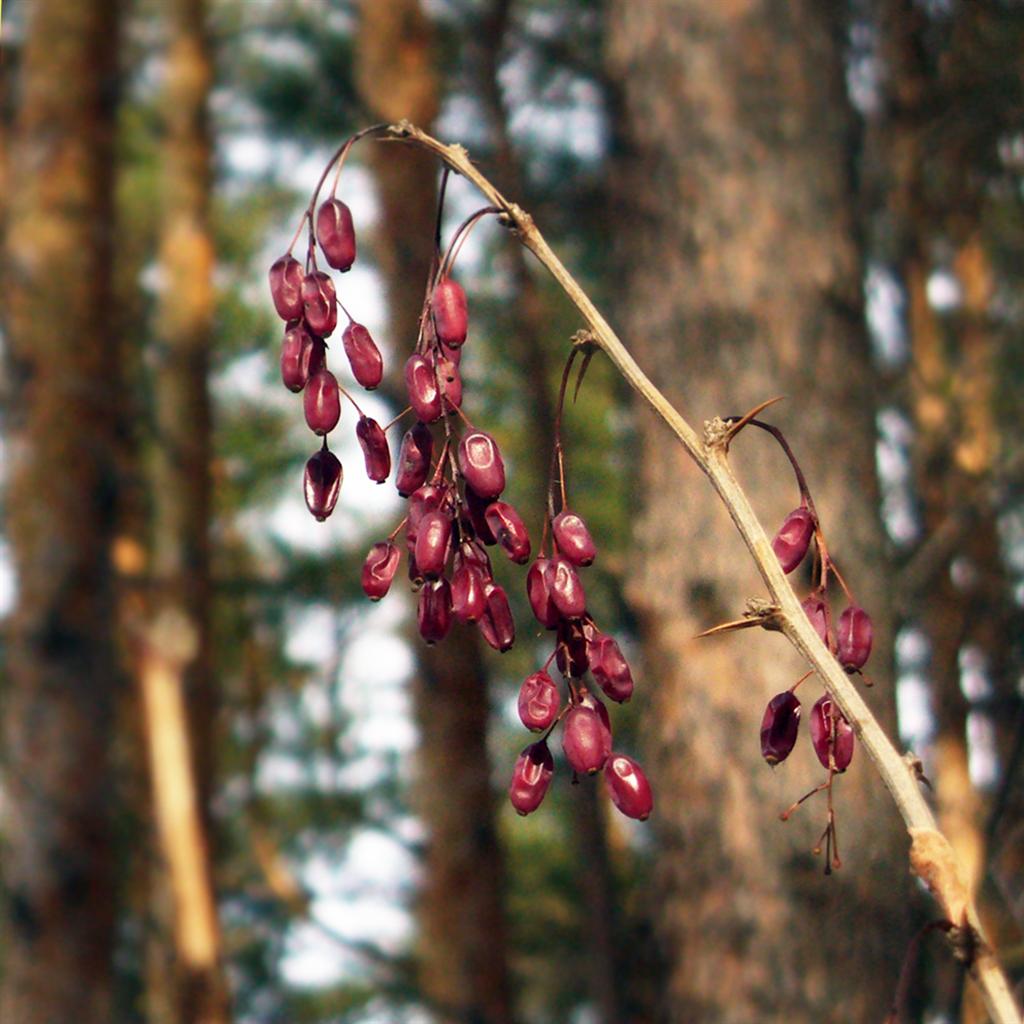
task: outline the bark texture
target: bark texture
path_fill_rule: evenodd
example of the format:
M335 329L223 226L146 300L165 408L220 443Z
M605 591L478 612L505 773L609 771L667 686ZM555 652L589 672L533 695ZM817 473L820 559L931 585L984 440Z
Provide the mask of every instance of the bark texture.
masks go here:
M117 902L112 822L116 801L110 764L118 691L113 635L116 620L109 551L115 520L115 411L118 394L116 352L109 326L113 241L113 150L117 93L118 5L113 1L39 0L28 11L17 120L10 137L9 214L5 253L5 330L9 359L7 528L17 576L17 606L9 623L4 704L4 977L0 995L0 1019L25 1024L71 1021L104 1024L111 1019L114 925Z
M834 556L879 629L869 669L879 682L868 699L885 724L893 723L884 547L877 519L871 363L861 319L861 261L853 223L850 140L838 7L811 2L660 0L643 6L612 2L609 56L623 115L614 221L625 277L619 315L639 361L684 413L695 420L739 413L776 394L789 399L765 417L783 427L807 475ZM871 768L858 758L835 786L843 867L827 879L810 851L826 822L823 800L817 796L784 825L776 814L824 776L803 735L791 759L773 774L759 757L758 728L767 699L793 684L804 669L779 638L752 632L694 643L695 632L738 615L761 586L716 498L659 424L642 411L636 563L632 591L646 645L649 756L658 799L654 820L660 854L655 887L662 954L671 968L662 1019L736 1022L786 1017L792 1021L881 1019L891 1000L904 947L905 857L896 818ZM742 482L756 498L769 529L800 501L786 464L767 436L745 431L731 447ZM821 691L809 680L799 692L806 716Z

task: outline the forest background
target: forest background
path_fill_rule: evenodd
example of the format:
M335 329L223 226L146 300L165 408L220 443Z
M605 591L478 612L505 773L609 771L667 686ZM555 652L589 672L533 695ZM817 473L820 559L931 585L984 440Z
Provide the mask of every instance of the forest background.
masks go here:
M502 795L525 734L513 710L518 685L546 654L529 625L521 574L499 570L515 600L521 641L501 657L460 629L435 649L419 644L404 596L370 607L357 585L364 551L398 522L392 486L366 483L347 417L336 434L346 476L337 513L317 525L302 507L301 466L317 445L278 380L279 333L265 283L330 152L354 129L405 117L468 149L480 168L529 212L657 382L694 423L786 395L769 413L796 449L842 571L877 625L866 698L889 731L922 758L940 823L965 863L1011 981L1024 978L1024 920L1022 342L1023 6L1008 0L549 1L277 0L6 0L0 34L3 398L3 927L0 945L2 1022L534 1022L882 1020L912 937L936 912L906 872L906 837L868 760L860 755L835 787L844 867L827 878L812 851L825 815L813 800L784 825L777 813L820 780L808 743L774 772L761 760L757 734L765 704L805 671L778 635L756 631L695 642L695 633L736 616L763 588L717 499L668 435L597 356L565 424L570 493L600 545L587 597L633 661L638 692L614 717L616 745L645 763L656 793L649 823L624 822L592 779L570 786L564 764L542 809L519 820ZM459 258L472 321L464 365L469 413L498 438L511 468L509 494L534 532L542 520L558 378L579 321L553 284L502 229L482 226ZM341 298L382 344L391 381L367 407L384 422L402 407L394 371L414 339L432 248L439 165L402 144L364 141L341 177L361 246ZM909 970L906 1019L984 1020L950 950L931 935ZM737 470L770 533L799 499L780 453L747 432L733 446ZM463 182L452 182L446 230L480 203Z

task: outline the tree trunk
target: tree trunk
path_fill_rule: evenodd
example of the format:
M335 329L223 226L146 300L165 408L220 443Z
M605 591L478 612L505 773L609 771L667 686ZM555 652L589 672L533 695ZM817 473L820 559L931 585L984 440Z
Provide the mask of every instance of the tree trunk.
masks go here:
M418 668L413 684L414 713L420 735L416 807L428 833L423 882L418 905L420 986L440 1019L468 1024L506 1024L512 1020L503 901L503 859L497 836L487 745L488 715L488 675L477 631L456 627L439 648L418 648ZM370 159L382 205L377 252L386 283L393 359L402 361L414 343L432 253L439 167L433 159L412 149L370 146ZM358 80L362 96L375 117L393 122L403 117L428 127L438 112L439 95L430 27L416 0L375 0L363 4L359 41Z
M0 998L0 1020L27 1024L69 1021L104 1024L111 1019L114 927L117 902L112 818L117 805L111 768L118 686L113 634L116 619L110 556L116 504L115 411L119 393L116 354L108 323L112 292L114 135L117 92L118 6L113 0L36 0L29 9L17 121L12 134L4 285L9 365L7 528L18 580L17 606L9 624L4 709L5 764L4 977Z
M783 427L807 475L834 556L877 628L869 703L889 727L894 721L884 549L877 513L871 363L861 319L861 263L852 218L848 111L838 8L809 2L664 0L641 6L615 1L608 34L624 115L615 225L625 275L620 314L640 363L688 416L736 415L776 394L789 400L765 416ZM762 587L716 497L651 415L640 412L638 547L631 593L641 619L649 681L636 698L649 703L649 756L657 792L654 822L660 854L655 887L662 952L671 967L663 1019L704 1021L881 1019L891 1000L905 943L904 904L909 894L896 816L863 755L835 785L843 868L826 879L810 851L826 822L822 796L812 799L785 825L777 814L823 776L804 736L790 759L773 774L758 755L758 727L767 700L794 683L805 669L778 637L753 632L694 642L697 631L737 616ZM769 532L800 499L786 464L767 436L748 428L730 448L742 479L756 497ZM811 679L799 691L805 718L820 691Z

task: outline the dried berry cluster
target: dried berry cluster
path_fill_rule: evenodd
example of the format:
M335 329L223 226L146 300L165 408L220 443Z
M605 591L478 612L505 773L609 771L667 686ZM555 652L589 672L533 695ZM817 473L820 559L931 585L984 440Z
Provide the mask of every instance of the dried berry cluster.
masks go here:
M306 422L325 441L306 464L304 486L308 509L320 521L332 514L342 481L342 464L328 448L326 436L339 422L341 395L349 399L359 414L356 430L370 479L385 482L393 469L386 432L410 412L417 418L402 438L395 466L395 488L408 502L408 513L386 538L373 545L362 567L362 589L372 601L386 596L403 557L399 537L403 532L409 579L418 596L417 628L427 644L442 641L455 622L474 625L489 645L503 653L515 643L515 627L506 591L494 580L488 548L500 548L513 563L527 564L532 545L521 515L502 497L506 483L505 466L495 439L472 424L462 409L461 353L468 331L467 295L452 275L454 260L471 227L483 216L499 212L488 206L458 227L442 257L438 233L415 346L403 369L409 407L385 427L365 416L327 367L327 338L335 331L339 305L333 280L316 266L317 245L330 266L344 273L357 255L350 209L333 195L314 213L319 193L330 167L338 163L334 186L355 136L339 150L319 181L302 222L309 227L305 267L288 252L270 267L270 285L275 307L287 326L281 356L282 379L290 391L303 391ZM550 556L537 558L527 574L527 592L533 612L544 627L556 631L555 648L546 666L524 682L518 705L525 726L546 734L523 752L515 766L509 797L522 815L540 806L555 768L546 740L557 723L563 722L563 750L574 772L591 775L603 769L613 803L626 815L644 820L652 809L651 789L640 767L626 755L612 753L609 717L603 703L583 682L586 671L608 698L622 703L632 695L633 679L616 641L599 630L588 612L578 569L593 563L597 550L582 518L565 507L564 463L557 429L555 447L561 511L554 515L555 486L553 481L542 552L551 534ZM350 320L341 340L354 378L365 389L377 388L383 378L383 361L367 330L341 309ZM547 669L556 660L569 696L565 707ZM558 403L563 404L571 356Z

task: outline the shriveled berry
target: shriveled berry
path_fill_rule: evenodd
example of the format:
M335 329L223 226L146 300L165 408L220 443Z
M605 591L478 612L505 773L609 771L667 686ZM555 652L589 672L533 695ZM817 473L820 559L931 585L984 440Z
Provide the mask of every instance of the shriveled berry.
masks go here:
M548 728L556 719L561 703L558 687L550 675L542 669L530 675L524 680L519 693L517 706L520 719L527 728L533 731L542 731Z
M321 337L328 337L334 330L337 323L337 306L335 286L329 275L321 271L315 271L306 275L302 284L303 314L310 331Z
M353 375L358 383L367 390L373 390L379 386L383 377L383 360L380 352L366 327L351 321L342 334L342 343Z
M324 448L310 457L305 466L303 487L306 504L312 515L319 521L325 520L334 510L339 494L343 476L342 464L333 453Z
M828 644L827 617L826 602L816 591L808 596L801 604L809 620L823 643Z
M457 348L465 342L468 328L468 313L466 295L461 286L449 277L445 277L436 285L431 301L431 306L438 339L448 347Z
M501 586L488 581L485 585L486 604L483 613L476 623L485 640L491 647L500 652L505 652L513 646L515 638L515 627L506 592Z
M430 423L439 419L442 413L442 403L432 364L423 356L415 352L406 362L404 372L409 402L418 418L425 423Z
M851 762L854 748L854 731L837 707L836 709L830 696L826 693L813 706L810 719L810 733L813 747L819 760L826 769L830 767L829 753L831 748L836 772L844 772ZM833 723L835 731L834 742L832 735Z
M545 558L538 558L531 566L527 574L527 595L535 617L539 623L548 629L556 628L560 620L560 615L551 598L550 581L547 571L550 561Z
M851 605L844 610L840 617L837 630L837 656L843 668L849 671L856 671L863 667L870 655L873 639L873 627L870 617L862 608L856 605Z
M531 552L531 545L526 527L517 511L511 504L499 500L490 504L485 513L486 521L498 543L506 552L511 560L518 564L525 564Z
M364 593L373 601L379 600L387 594L394 578L400 559L400 551L393 542L378 542L372 546L366 558L362 569L361 582Z
M554 764L552 755L546 741L541 740L525 748L517 760L513 772L509 793L510 801L517 812L524 816L536 810L543 801L554 773Z
M650 785L643 771L637 762L626 755L618 753L611 753L604 768L604 776L612 802L620 812L628 817L643 821L648 818L653 809L653 796Z
M800 702L792 691L787 690L773 697L766 708L761 725L761 747L762 755L769 765L775 765L785 760L791 752L797 739L801 710Z
M429 429L421 422L417 422L403 437L399 452L396 477L396 487L401 497L407 497L424 484L429 473L433 450L433 439Z
M442 511L427 511L419 523L416 533L415 548L415 560L421 574L427 579L435 579L442 575L450 551L451 531L451 520Z
M351 211L345 203L335 197L324 202L317 213L316 230L317 239L329 265L342 272L348 271L354 263L356 256L356 240Z
M559 670L565 678L581 678L589 667L588 652L588 645L579 620L561 620L559 624L556 651L556 662Z
M452 612L456 619L462 623L477 622L486 609L486 585L487 579L478 564L466 559L458 552L455 557L455 565L451 580L452 604Z
M441 578L424 584L419 594L418 613L418 628L423 639L430 645L438 642L446 637L451 625L451 604L450 587L447 579Z
M356 424L356 434L364 453L366 470L368 477L378 483L383 483L391 472L391 458L386 436L382 428L376 420L362 416Z
M284 320L289 321L302 317L303 313L302 287L304 274L301 264L288 253L273 263L269 272L270 290L277 314Z
M596 547L584 521L577 513L564 510L552 520L552 530L555 541L562 555L575 566L585 567L592 564L596 556Z
M586 609L586 600L584 588L574 567L565 558L558 557L551 559L545 573L552 602L559 613L566 618L577 618L583 615Z
M282 381L288 390L298 393L305 387L310 375L310 363L314 345L313 338L301 323L294 323L286 330L282 344L280 363Z
M633 694L634 684L629 666L614 638L606 634L598 633L588 642L588 654L590 671L594 679L609 698L620 703L628 701Z
M611 738L610 733L595 709L582 704L578 704L569 710L564 722L562 737L562 747L567 759L574 770L581 773L592 774L603 768L611 751Z
M493 500L500 496L505 486L505 473L503 461L496 442L489 434L479 430L471 430L464 435L459 443L458 456L459 468L467 483L479 497Z
M334 429L340 419L340 391L336 378L328 369L321 369L308 380L303 398L306 423L315 434L324 435Z
M814 517L806 506L802 505L787 515L772 542L772 547L785 574L793 571L802 561L807 553L814 530Z

